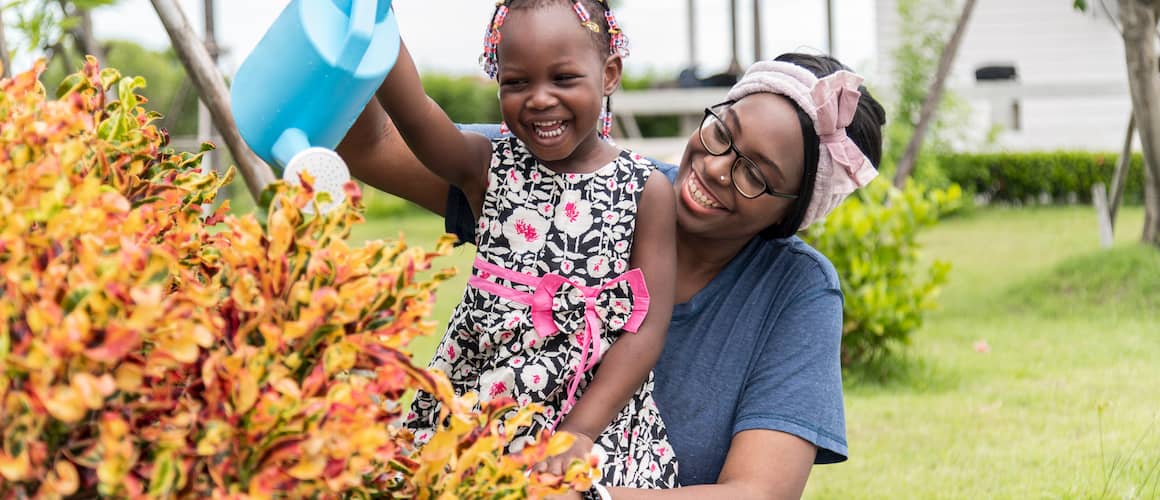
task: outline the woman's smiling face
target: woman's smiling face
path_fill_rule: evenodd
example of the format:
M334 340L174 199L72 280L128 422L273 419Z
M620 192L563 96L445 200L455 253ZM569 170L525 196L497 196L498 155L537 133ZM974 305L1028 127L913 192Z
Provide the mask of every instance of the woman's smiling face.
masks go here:
M681 233L702 238L747 241L789 215L795 200L763 195L753 199L742 196L734 186L731 177L731 168L738 157L732 151L720 156L711 155L703 145L698 131L692 134L686 147L674 186L677 194L677 220ZM727 107L714 108L732 137L734 147L755 163L771 189L782 193L799 194L804 168L804 149L801 125L794 105L784 96L767 93L756 93L748 96Z

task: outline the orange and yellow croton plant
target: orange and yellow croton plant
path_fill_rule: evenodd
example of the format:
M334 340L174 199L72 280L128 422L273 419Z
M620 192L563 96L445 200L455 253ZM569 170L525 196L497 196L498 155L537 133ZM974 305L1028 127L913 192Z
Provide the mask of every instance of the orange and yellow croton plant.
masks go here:
M472 395L457 398L442 375L413 366L406 348L412 338L432 332L428 317L434 288L448 272L424 272L449 245L441 240L432 254L397 242L372 241L353 248L346 240L352 225L362 222L359 189L348 185L348 202L323 216L304 215L313 193L278 183L265 190L257 215L230 216L226 203L207 218L201 210L233 176L200 172L201 153L174 152L138 92L145 82L102 68L90 57L83 70L65 79L52 99L38 80L44 65L0 82L0 453L0 498L91 496L233 498L526 498L587 485L592 465L576 463L565 478L527 471L530 465L570 445L564 435L548 436L517 454L503 453L513 425L530 420L532 408L516 412L508 401L476 405ZM399 428L400 398L413 389L429 390L443 400L448 424L424 449L416 450L408 433Z

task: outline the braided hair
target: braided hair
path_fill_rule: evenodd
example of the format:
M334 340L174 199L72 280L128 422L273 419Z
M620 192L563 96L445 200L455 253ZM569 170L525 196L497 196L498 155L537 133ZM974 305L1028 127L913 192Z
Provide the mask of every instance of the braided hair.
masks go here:
M511 9L543 8L567 1L571 4L571 8L576 14L580 25L589 31L599 50L606 50L609 55L629 56L628 41L606 0L499 0L485 34L483 52L480 57L480 63L485 73L492 79L497 78L499 70L498 57L498 47L502 37L501 29ZM601 137L610 138L612 124L611 97L607 96L601 119ZM593 15L594 11L602 15Z

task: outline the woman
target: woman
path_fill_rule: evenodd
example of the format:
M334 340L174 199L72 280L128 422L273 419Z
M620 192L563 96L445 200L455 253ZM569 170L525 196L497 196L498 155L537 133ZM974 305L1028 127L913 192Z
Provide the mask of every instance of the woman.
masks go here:
M872 179L881 154L883 109L838 61L824 56L785 54L774 61L757 62L730 91L728 101L707 109L701 128L691 136L679 166L660 167L673 182L677 198L678 275L675 307L664 351L656 369L656 398L680 464L680 489L661 491L612 489L613 498L799 498L813 464L842 462L847 456L839 354L842 328L842 297L838 280L830 261L793 235L825 215L850 192ZM372 102L338 148L357 178L445 216L448 229L465 241L474 240L474 214L483 201L467 198L419 165L395 133L381 108ZM485 127L479 131L496 135L498 127Z

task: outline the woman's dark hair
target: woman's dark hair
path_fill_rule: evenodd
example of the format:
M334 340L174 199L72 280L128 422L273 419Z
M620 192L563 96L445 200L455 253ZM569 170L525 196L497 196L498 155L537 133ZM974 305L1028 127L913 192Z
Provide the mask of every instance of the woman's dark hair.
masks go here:
M789 100L794 107L802 130L804 153L803 174L798 198L794 202L785 218L779 223L769 227L761 233L762 237L768 239L789 237L796 233L812 200L820 152L820 142L814 128L813 120L793 101ZM861 95L853 121L846 130L849 137L877 168L880 162L882 153L882 127L885 123L885 110L865 87L860 86ZM841 70L853 71L831 56L798 53L787 53L776 57L776 61L788 62L805 68L821 78Z

